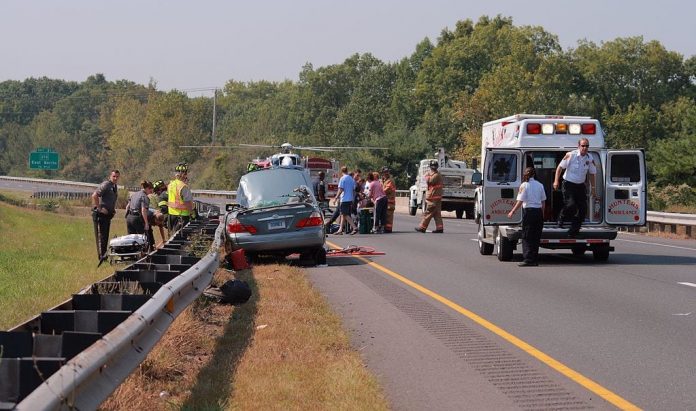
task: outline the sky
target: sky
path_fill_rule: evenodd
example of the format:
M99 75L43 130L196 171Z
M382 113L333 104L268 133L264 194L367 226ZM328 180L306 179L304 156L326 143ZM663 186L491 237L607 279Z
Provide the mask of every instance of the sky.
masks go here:
M458 20L476 20L483 15L512 17L515 25L537 25L556 35L564 49L576 47L578 41L584 39L600 43L622 37L642 35L646 41L658 40L669 50L679 52L686 58L696 54L696 24L692 21L696 11L696 2L669 0L652 1L596 0L458 0L343 0L227 1L209 0L183 1L113 0L0 0L0 81L44 77L81 81L96 73L103 73L109 81L124 79L145 85L153 79L160 90L183 90L195 95L206 95L207 91L194 91L202 88L223 87L227 81L297 80L304 63L312 63L315 68L340 63L355 53L370 53L384 62L397 61L413 52L417 43L427 37L435 43L443 28L453 28Z

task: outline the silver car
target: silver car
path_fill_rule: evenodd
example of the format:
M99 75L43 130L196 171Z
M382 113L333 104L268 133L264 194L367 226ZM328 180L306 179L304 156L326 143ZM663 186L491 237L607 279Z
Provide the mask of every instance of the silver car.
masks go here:
M300 253L300 260L313 265L325 263L325 241L324 220L317 202L310 188L311 182L305 170L300 167L278 167L253 171L241 177L237 194L237 203L228 205L225 217L225 239L227 253L242 248L247 256L252 258L258 255L273 255L284 257L294 253Z

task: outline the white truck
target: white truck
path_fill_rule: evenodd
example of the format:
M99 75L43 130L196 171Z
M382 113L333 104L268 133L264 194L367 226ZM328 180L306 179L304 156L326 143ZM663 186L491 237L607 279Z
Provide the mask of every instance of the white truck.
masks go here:
M442 210L455 212L457 218L461 218L466 214L466 219L474 219L475 195L477 186L473 184L472 179L474 175L479 174L478 170L468 168L466 161L450 160L442 148L436 153L439 164L439 171L443 178L443 187ZM433 159L422 159L419 164L415 184L410 187L409 210L410 215L415 216L419 207L425 212L425 204L423 200L427 191L427 183L424 176L430 171L429 162Z
M606 261L613 248L609 242L617 237L617 226L642 225L646 224L646 169L643 149L611 150L605 147L604 135L598 120L587 117L518 114L512 116L485 123L482 130L482 179L476 193L476 221L478 225L478 243L480 253L484 255L496 254L500 261L510 261L521 234L522 210L518 210L511 219L507 216L515 203L524 167L535 166L537 180L545 187L547 199L543 213L545 223L541 239L541 247L551 249L569 249L577 256L591 250L596 261ZM554 191L552 187L556 168L566 152L576 149L580 138L588 138L590 146L589 151L597 167L596 182L596 197L588 196L587 215L578 235L572 238L568 234L568 228L557 227L557 217L564 204L561 191Z

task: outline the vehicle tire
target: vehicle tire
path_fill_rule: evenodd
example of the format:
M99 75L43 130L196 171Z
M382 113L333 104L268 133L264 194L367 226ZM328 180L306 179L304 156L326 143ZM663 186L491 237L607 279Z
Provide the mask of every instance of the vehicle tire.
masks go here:
M456 218L458 219L462 219L464 215L464 209L457 209L455 210Z
M603 247L599 247L592 250L594 260L597 261L603 262L608 260L609 256L610 253L609 246L601 246Z
M512 260L513 254L513 246L511 241L507 237L503 237L500 230L498 230L495 243L496 250L496 254L499 261L508 261Z
M415 216L417 212L417 208L418 208L416 203L412 203L409 208L409 215L414 216Z
M481 255L490 255L492 254L494 249L494 245L483 241L484 235L484 228L482 224L483 223L479 223L478 240L479 250Z
M468 219L474 219L475 213L474 208L475 210L475 206L472 204L473 205L468 205L464 207L465 214L465 218Z
M427 206L427 203L425 199L426 194L427 193L423 192L421 203L421 210L422 214L425 214Z
M571 248L572 254L576 256L580 256L584 255L587 249L588 248L584 245L580 246L574 246Z

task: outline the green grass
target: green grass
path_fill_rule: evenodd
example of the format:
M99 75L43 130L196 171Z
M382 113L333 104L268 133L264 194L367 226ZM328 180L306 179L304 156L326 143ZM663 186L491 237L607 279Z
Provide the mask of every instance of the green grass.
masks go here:
M8 329L68 299L71 295L84 287L113 273L114 268L107 264L97 269L97 255L92 220L88 217L79 217L22 208L0 202L0 314L0 329ZM125 234L125 223L121 213L112 221L111 236Z

